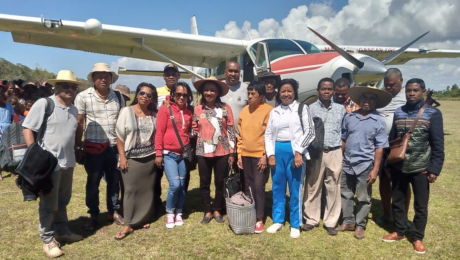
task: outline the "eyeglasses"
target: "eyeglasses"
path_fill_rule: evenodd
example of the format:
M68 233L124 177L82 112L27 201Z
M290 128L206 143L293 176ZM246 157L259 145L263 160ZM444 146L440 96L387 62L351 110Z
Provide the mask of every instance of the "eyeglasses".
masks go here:
M64 89L66 90L71 89L74 91L77 91L78 89L78 85L70 84L61 84L63 83L59 84L59 86L60 86Z
M187 98L188 96L188 94L186 93L176 93L174 94L176 98L178 98L182 97Z
M148 96L146 97L150 99L154 96L150 93L148 93L144 91L140 91L139 94L141 96L147 95L145 96Z

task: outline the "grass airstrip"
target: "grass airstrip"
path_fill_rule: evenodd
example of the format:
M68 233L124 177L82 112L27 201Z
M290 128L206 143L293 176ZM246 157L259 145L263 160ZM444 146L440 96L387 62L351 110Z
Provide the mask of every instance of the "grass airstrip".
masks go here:
M73 232L84 235L85 240L71 244L61 244L65 254L62 259L422 259L460 259L460 193L458 188L460 181L459 169L460 163L460 122L458 113L459 101L443 101L441 108L444 118L446 160L441 175L431 188L428 223L424 241L428 251L422 256L415 253L410 242L406 240L392 243L385 243L381 241L382 236L392 231L392 224L380 226L369 221L364 239L357 241L351 232L340 233L334 237L329 236L321 226L309 232L302 232L300 239L290 239L288 225L281 231L275 234L236 235L230 230L227 220L224 225L213 221L207 225L199 224L202 216L199 194L199 179L197 171L192 172L190 187L186 200L188 211L184 226L166 230L163 213L154 220L150 229L139 229L120 242L113 239L121 227L106 221L105 198L105 183L101 183L101 208L102 212L99 216L100 228L93 232L83 231L83 226L87 218L85 202L85 186L86 174L84 168L80 165L75 168L72 200L67 208L71 228ZM23 202L21 192L14 183L14 177L4 176L4 180L0 184L0 259L46 259L38 233L38 202ZM370 218L382 215L378 184L373 185L373 196ZM267 185L266 212L266 228L272 224L271 213L271 179ZM163 200L168 186L167 179L163 178ZM408 216L412 219L413 213L412 206Z

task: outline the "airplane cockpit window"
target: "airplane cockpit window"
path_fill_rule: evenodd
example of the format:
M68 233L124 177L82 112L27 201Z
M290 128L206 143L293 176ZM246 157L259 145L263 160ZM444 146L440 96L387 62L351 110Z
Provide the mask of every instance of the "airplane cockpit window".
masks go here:
M314 45L308 42L300 40L294 40L295 42L301 46L304 50L305 51L309 54L314 53L320 53L321 51Z
M277 59L285 56L301 54L305 54L305 53L299 46L300 44L298 45L291 40L289 39L266 39L262 42L266 42L268 46L270 61L273 61ZM255 59L257 51L257 42L250 47L251 56Z

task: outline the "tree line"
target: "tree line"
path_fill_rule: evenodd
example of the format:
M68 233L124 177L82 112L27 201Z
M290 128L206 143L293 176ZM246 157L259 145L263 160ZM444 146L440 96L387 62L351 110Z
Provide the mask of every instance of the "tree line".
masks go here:
M428 91L432 91L433 92L433 96L434 98L443 99L460 98L460 93L459 86L456 84L451 85L453 86L447 86L445 90L436 90L428 89Z
M20 64L14 64L8 61L3 58L0 58L0 79L9 81L18 79L22 79L25 84L30 81L38 81L42 83L48 79L53 79L57 75L44 69L37 65L35 69L32 69L27 66ZM78 78L78 80L84 82L89 87L89 81L84 79ZM80 87L79 90L80 92L88 87Z

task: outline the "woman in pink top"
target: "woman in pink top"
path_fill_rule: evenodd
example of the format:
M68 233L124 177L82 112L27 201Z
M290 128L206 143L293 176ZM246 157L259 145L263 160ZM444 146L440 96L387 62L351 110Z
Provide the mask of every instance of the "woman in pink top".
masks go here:
M202 97L199 105L195 107L193 123L193 129L198 136L196 152L199 169L200 181L200 195L205 215L201 221L202 224L207 224L214 217L219 224L224 222L221 212L224 207L224 194L223 187L225 177L229 166L233 164L235 159L234 149L235 141L235 126L232 111L230 106L221 101L220 97L226 95L229 89L227 84L218 80L214 77L210 77L193 83L195 87ZM214 168L215 197L213 205L211 207L210 187L212 172Z

